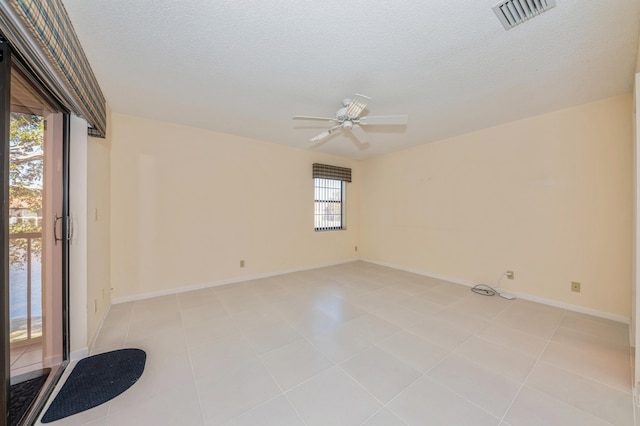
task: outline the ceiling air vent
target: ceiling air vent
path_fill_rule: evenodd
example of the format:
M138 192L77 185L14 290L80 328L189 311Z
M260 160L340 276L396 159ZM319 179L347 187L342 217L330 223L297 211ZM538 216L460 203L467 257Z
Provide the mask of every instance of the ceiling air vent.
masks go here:
M508 30L556 6L555 0L506 0L497 4L492 8L505 29Z

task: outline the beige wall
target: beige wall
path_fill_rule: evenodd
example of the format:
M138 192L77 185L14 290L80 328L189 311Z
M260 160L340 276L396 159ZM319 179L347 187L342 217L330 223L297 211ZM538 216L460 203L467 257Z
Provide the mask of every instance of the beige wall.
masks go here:
M115 301L175 289L356 259L354 248L358 241L359 187L362 183L360 162L214 132L114 113L112 119L111 180L111 275ZM347 231L313 232L313 183L311 171L314 161L353 168L353 182L347 186ZM243 258L247 266L241 269L238 262Z
M500 126L421 146L365 162L361 223L361 245L363 258L473 282L495 284L502 271L514 269L516 280L502 280L501 288L626 317L630 316L631 277L632 175L631 95L625 95ZM579 294L570 292L570 281L581 281L583 291Z
M87 143L87 273L88 341L91 343L100 324L111 302L110 285L110 158L110 140L111 136L110 115L107 114L107 135L105 139L89 137Z

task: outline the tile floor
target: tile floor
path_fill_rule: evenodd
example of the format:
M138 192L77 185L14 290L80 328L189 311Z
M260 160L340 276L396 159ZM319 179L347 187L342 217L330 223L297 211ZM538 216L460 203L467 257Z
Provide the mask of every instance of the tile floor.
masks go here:
M362 262L346 264L113 306L97 339L93 354L124 347L137 347L148 351L146 372L132 388L109 403L58 422L53 425L323 425L504 425L633 425L630 355L627 325L530 302L475 295L462 286Z

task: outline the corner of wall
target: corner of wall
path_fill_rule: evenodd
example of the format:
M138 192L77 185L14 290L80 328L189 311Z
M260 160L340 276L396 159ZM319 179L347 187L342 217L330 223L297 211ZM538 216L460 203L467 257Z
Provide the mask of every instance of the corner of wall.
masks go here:
M87 141L87 185L86 189L87 213L86 221L87 227L87 337L91 347L109 310L111 303L111 279L110 270L111 266L110 243L110 161L111 139L111 114L107 105L107 130L105 138L89 137Z

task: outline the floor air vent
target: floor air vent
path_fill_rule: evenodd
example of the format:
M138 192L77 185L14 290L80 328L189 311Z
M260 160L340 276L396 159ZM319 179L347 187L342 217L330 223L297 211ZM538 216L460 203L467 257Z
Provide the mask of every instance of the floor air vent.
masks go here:
M492 7L498 18L506 30L508 30L556 6L555 0L504 0Z

